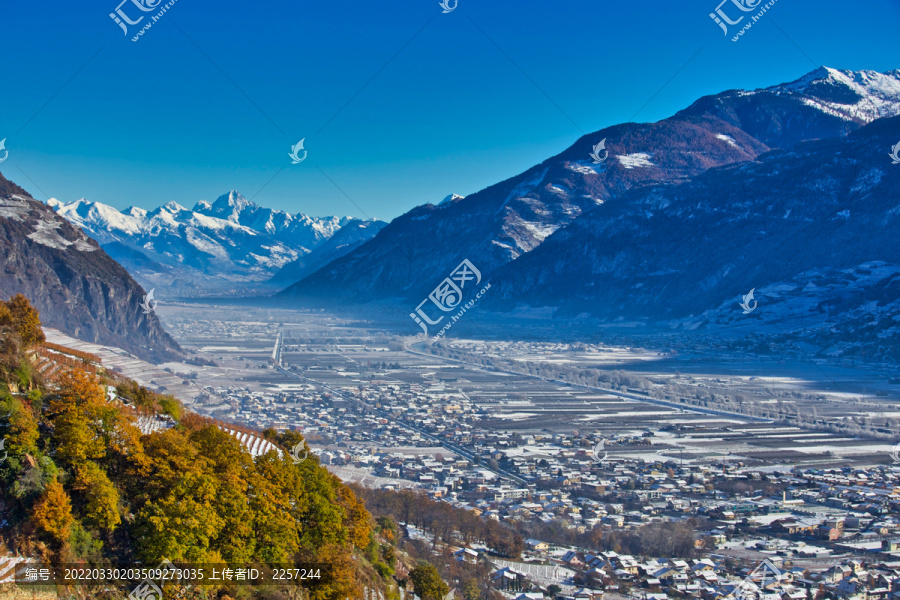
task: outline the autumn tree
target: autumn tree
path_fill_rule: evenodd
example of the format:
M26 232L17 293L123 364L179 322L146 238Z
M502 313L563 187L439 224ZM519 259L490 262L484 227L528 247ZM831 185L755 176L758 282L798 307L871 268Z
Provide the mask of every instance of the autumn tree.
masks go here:
M5 306L5 310L0 309L0 326L5 325L4 320L15 330L21 341L25 346L29 346L46 341L42 330L38 312L24 295L18 294L5 303L0 302Z
M371 533L371 516L350 488L342 484L336 477L332 475L335 479L335 485L337 490L338 502L344 511L344 524L348 532L351 543L359 548L364 548L368 545Z
M77 370L68 370L59 377L59 390L47 400L48 416L53 424L53 441L57 448L57 457L77 471L85 461L92 460L98 461L119 480L125 474L128 461L137 462L134 457L143 455L140 432L135 423L134 416L118 403L109 401L104 388L96 376Z
M250 482L255 480L255 469L252 459L236 439L219 428L211 425L204 425L190 433L190 439L200 455L208 461L210 470L215 477L217 488L212 507L222 520L222 526L210 547L218 552L228 563L247 563L254 557L257 546L253 529L254 521L251 505L247 498L250 488Z
M81 465L77 470L73 489L84 499L79 504L79 511L84 523L90 527L105 530L112 530L120 523L121 519L118 511L119 493L102 468L94 462L88 461Z
M7 413L6 436L5 449L14 455L35 454L37 450L36 443L39 437L36 420L32 411L23 404L21 400L10 396L0 402L0 412Z
M38 528L59 543L64 543L68 538L74 519L72 515L71 502L62 485L55 481L48 485L44 493L35 504L32 513L32 521Z
M181 560L201 563L207 560L211 544L221 530L222 520L215 510L217 487L207 459L200 455L183 432L172 429L146 436L144 444L148 465L144 477L134 477L131 483L130 495L135 503L133 532L140 557L147 562L155 563L167 557L173 561ZM142 473L143 465L137 465L137 473Z
M362 599L361 588L357 578L357 571L353 556L346 548L335 544L327 544L317 550L313 562L323 565L322 579L313 579L306 584L309 588L309 600L329 600L337 598L347 598Z

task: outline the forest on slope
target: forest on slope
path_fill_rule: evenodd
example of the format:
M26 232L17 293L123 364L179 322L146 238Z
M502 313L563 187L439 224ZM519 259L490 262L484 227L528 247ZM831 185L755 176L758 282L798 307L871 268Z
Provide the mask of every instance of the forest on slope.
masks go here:
M295 465L288 453L272 451L255 458L213 422L185 410L175 398L155 393L83 359L83 369L75 365L81 361L46 350L38 313L23 295L0 303L0 432L7 457L0 464L0 533L9 553L34 558L43 564L136 565L155 567L165 559L177 564L280 565L323 565L322 578L305 582L309 599L360 598L364 589L395 589L394 582L379 576L361 551L373 544L372 518L352 491L311 458ZM180 590L180 598L289 598L294 591L258 590L245 586L196 586L191 590ZM298 433L269 431L266 436L282 449L305 443ZM142 435L137 419L156 421L161 425L149 435ZM38 358L57 355L56 369L40 371ZM82 586L76 592L94 598L114 597Z

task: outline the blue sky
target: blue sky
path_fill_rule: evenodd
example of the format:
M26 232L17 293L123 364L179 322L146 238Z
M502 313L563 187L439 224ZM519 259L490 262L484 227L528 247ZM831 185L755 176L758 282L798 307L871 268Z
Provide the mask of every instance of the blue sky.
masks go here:
M653 121L669 116L700 96L732 88L756 88L795 79L819 66L886 71L900 67L896 32L900 26L900 2L877 0L852 5L834 0L779 0L738 43L731 42L709 17L718 0L622 2L524 0L513 2L460 0L455 11L443 15L437 0L295 2L179 0L135 43L108 17L120 0L98 0L90 3L6 2L2 24L6 86L0 98L0 136L10 153L0 170L43 201L49 196L68 201L83 197L123 208L132 205L153 208L172 199L186 205L236 189L261 205L316 215L336 214L391 219L414 206L437 201L449 193L468 194L516 174L566 148L581 135L628 120ZM287 152L301 138L306 138L307 160L292 166ZM121 8L133 19L142 14L129 0Z

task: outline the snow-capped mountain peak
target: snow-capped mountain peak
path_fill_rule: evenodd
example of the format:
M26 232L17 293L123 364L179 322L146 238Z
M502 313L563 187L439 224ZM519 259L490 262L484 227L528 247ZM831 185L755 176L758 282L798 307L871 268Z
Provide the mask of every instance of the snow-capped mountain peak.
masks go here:
M134 206L122 211L108 205L81 199L66 203L53 199L47 200L46 205L98 241L135 276L142 278L151 287L156 284L155 276L142 272L148 263L172 273L195 269L203 277L212 277L225 280L266 281L284 265L306 255L346 225L358 221L352 218L325 217L319 218L262 207L246 199L236 190L218 197L213 203L200 200L190 210L174 200L150 211ZM366 240L375 235L377 229L357 236Z
M131 206L120 212L126 215L141 219L146 217L148 210L139 207Z
M203 201L197 203L195 209L202 208L198 212L206 212L214 216L236 222L240 222L243 215L248 212L252 213L262 208L248 200L235 190L232 191L217 198L211 205L207 202ZM206 207L202 207L201 204L206 205Z
M168 212L174 214L180 213L188 210L187 208L174 201L170 201L163 205L159 210Z
M900 71L895 70L884 73L870 70L853 71L822 67L793 82L779 85L761 90L778 94L802 94L807 104L831 115L862 123L868 123L879 118L900 115Z
M113 240L115 235L133 235L140 232L144 215L139 217L133 214L122 213L113 207L81 198L69 203L64 203L55 199L51 199L46 202L53 210L73 224L83 229L102 244Z
M454 193L447 196L439 203L439 206L451 203L465 198L465 196L458 195Z

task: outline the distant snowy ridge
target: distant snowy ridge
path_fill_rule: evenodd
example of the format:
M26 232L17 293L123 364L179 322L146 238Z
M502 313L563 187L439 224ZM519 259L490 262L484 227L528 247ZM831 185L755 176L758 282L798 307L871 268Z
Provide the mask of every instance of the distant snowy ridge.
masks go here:
M203 293L207 288L226 289L267 281L284 266L308 254L349 223L365 223L355 218L330 216L320 218L262 207L248 200L235 190L211 202L200 200L191 210L173 200L151 210L132 206L122 211L103 203L81 199L66 203L52 198L45 203L54 211L95 239L136 278L147 287L180 283L182 294Z
M766 88L765 91L777 93L803 94L805 103L831 115L864 123L868 123L880 118L900 115L900 69L882 73L870 70L852 71L823 67L794 82Z

